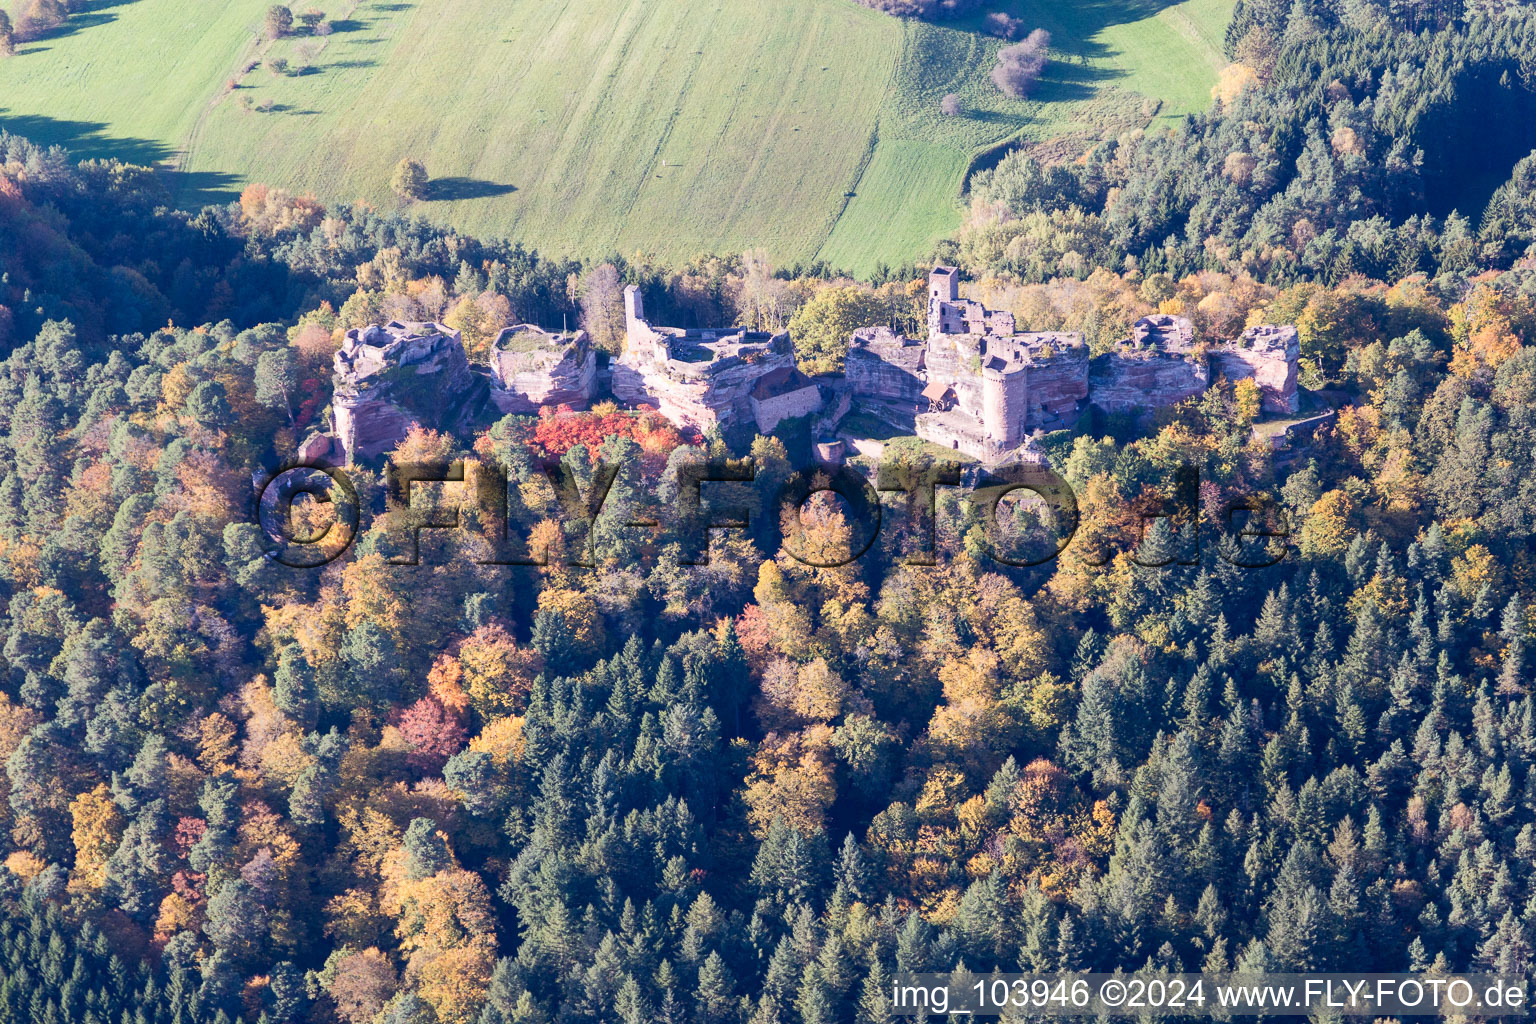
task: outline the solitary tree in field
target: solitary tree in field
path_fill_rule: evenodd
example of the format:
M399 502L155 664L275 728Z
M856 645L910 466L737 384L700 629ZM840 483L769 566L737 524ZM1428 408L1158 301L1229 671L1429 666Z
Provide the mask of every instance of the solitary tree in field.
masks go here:
M325 16L323 11L317 8L312 7L299 14L298 19L309 32L313 34L320 23L324 20Z
M941 113L946 116L957 116L962 110L960 98L957 94L951 93L945 96L941 102Z
M25 41L35 39L63 25L67 21L68 11L59 0L32 0L22 6L20 18L13 34L16 40Z
M997 58L998 62L991 75L992 81L1000 91L1016 99L1024 98L1040 75L1048 59L1047 53L1050 43L1050 34L1042 29L1035 29L1022 42L1000 49Z
M426 169L419 161L409 158L404 158L397 164L390 183L391 189L404 199L419 200L425 198L429 179Z
M270 39L277 39L291 32L293 25L293 15L291 9L282 5L273 5L268 10L265 20L265 34Z

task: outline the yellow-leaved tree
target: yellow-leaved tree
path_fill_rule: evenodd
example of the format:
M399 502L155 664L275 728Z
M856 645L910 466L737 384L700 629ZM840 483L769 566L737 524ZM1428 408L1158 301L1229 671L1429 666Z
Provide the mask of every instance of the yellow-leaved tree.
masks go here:
M100 783L94 789L78 794L68 806L72 821L72 838L76 854L70 885L72 889L100 890L105 881L107 861L120 842L125 822L105 783Z
M387 855L383 865L380 907L395 919L400 951L406 955L405 980L432 1008L440 1024L468 1024L480 1014L496 956L495 919L489 892L479 874L458 867L446 838L430 818L413 819L401 845Z
M823 826L826 812L836 795L831 749L832 729L825 725L815 725L802 732L783 735L772 733L766 735L752 758L744 796L748 809L748 818L758 836L766 835L775 818L782 818L787 825L803 833L811 833Z

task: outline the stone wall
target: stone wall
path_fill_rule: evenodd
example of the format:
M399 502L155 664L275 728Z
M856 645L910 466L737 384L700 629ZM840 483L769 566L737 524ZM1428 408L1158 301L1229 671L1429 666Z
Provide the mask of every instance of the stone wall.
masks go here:
M751 396L749 401L758 433L768 434L783 420L809 415L819 410L823 404L820 389L812 383L792 390L762 398Z
M916 435L930 442L985 462L995 461L1002 453L1000 447L989 442L978 419L957 410L950 410L941 412L927 412L916 417Z

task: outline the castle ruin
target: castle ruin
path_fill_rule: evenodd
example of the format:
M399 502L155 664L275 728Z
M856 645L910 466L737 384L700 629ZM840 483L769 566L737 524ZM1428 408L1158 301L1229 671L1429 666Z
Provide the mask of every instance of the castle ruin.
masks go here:
M450 428L472 411L473 400L482 388L470 368L459 333L439 323L394 321L382 326L375 325L347 331L342 346L333 356L333 392L329 444L312 439L303 449L308 457L334 455L343 461L380 454L392 448L415 425L430 423L433 427Z
M921 393L929 409L914 418L917 436L989 463L999 462L1020 446L1031 433L1072 428L1087 396L1088 348L1080 334L1064 332L1018 333L1012 313L988 311L980 303L958 298L958 270L939 266L929 278L928 335L923 362L927 382Z
M811 414L820 409L823 401L819 387L796 368L795 354L787 332L768 333L743 329L687 329L652 326L645 318L640 290L633 284L624 290L626 341L623 354L613 368L611 389L616 399L631 404L655 404L660 413L679 426L728 431L742 425L767 433L783 419Z
M937 266L928 279L927 340L909 339L881 326L857 331L851 337L841 395L896 428L912 430L921 438L992 464L1023 456L1031 435L1072 427L1089 403L1108 413L1136 414L1174 405L1204 393L1215 376L1256 382L1267 414L1293 414L1299 407L1297 384L1299 341L1295 327L1263 325L1248 328L1239 338L1213 346L1198 346L1190 320L1166 313L1143 317L1112 351L1092 359L1081 335L1073 332L1019 332L1012 313L987 310L981 303L959 298L959 272L953 267Z
M1209 346L1197 345L1190 320L1169 313L1143 317L1111 351L1092 359L1081 333L1018 331L1014 316L959 297L959 270L939 265L929 276L926 339L913 339L879 326L853 332L843 376L812 379L799 371L788 332L658 327L647 321L638 287L624 291L626 337L623 354L604 372L584 330L554 333L528 323L506 328L496 337L484 365L470 365L458 333L440 323L393 323L350 330L335 357L331 431L305 440L300 452L309 457L366 458L392 449L415 423L462 431L487 412L529 414L549 405L585 409L606 382L614 398L630 405L650 405L679 427L769 433L786 420L820 414L814 428L829 437L854 406L892 426L990 465L1031 456L1034 435L1073 427L1089 403L1108 413L1139 414L1200 396L1215 376L1256 383L1265 413L1296 413L1299 338L1294 326L1251 326L1237 339Z

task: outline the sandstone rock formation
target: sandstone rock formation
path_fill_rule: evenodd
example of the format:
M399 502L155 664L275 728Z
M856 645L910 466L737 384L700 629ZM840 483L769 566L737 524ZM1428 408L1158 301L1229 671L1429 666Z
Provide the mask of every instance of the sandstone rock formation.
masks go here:
M334 454L343 460L374 456L395 447L413 425L422 424L439 429L459 429L474 415L477 403L485 394L484 380L471 372L459 333L435 322L392 323L350 330L333 361L332 437Z
M1091 402L1106 412L1115 413L1154 409L1175 404L1204 393L1209 383L1209 369L1194 345L1193 327L1187 318L1159 314L1137 320L1130 338L1120 342L1115 350L1093 360L1089 380Z
M1210 355L1212 372L1234 382L1244 379L1253 379L1261 393L1263 411L1277 414L1294 414L1300 409L1297 382L1300 344L1297 329L1293 326L1258 325L1247 329L1239 337L1212 351Z
M913 429L915 417L925 404L922 391L926 383L925 368L926 342L892 332L887 326L860 329L852 334L845 362L844 393L857 397L865 410L903 429Z
M596 386L597 366L596 353L590 344L586 332L551 333L528 323L505 328L492 343L488 360L491 375L490 400L501 413L532 414L543 406L567 406L573 409L585 409L591 402Z

